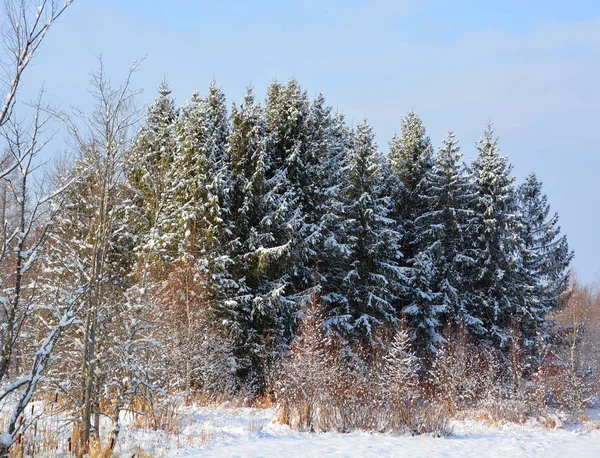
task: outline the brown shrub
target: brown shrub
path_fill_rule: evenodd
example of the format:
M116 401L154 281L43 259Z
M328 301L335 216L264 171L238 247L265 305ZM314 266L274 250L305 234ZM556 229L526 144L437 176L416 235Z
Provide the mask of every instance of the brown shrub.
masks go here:
M335 349L336 345L324 336L322 330L322 321L318 301L313 301L306 310L288 357L282 361L276 375L275 394L279 411L279 421L299 430L348 432L354 430L419 434L430 433L441 435L449 434L448 419L441 411L422 398L416 375L416 359L410 350L408 334L401 331L394 337L389 353L370 355L369 359L354 358L350 361L341 357ZM358 348L355 354L362 353Z

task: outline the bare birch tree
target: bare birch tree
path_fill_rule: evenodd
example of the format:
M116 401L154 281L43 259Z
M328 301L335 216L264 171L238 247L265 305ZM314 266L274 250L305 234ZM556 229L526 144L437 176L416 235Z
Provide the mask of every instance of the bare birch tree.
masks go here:
M2 71L2 86L0 94L3 100L3 104L0 109L0 126L4 125L11 117L18 97L18 91L24 72L38 51L50 28L58 19L73 0L42 0L38 1L24 0L3 0L3 19L1 30L3 48L0 60L0 67Z
M47 117L41 116L40 99L33 107L33 125L27 126L17 117L15 108L18 104L18 91L24 74L53 24L73 1L42 0L38 2L27 0L4 0L0 28L2 47L0 58L0 126L6 152L0 177L3 181L2 194L0 261L2 272L0 279L0 341L2 354L0 358L0 399L3 408L11 409L7 429L0 435L0 457L7 456L21 429L28 426L19 420L31 400L50 361L54 348L64 329L74 321L76 301L59 302L52 298L42 301L39 285L39 263L47 237L49 216L57 209L55 199L61 190L45 195L33 180L37 158L49 139L44 133ZM25 331L43 311L46 316L44 337L33 354L20 363L30 365L29 369L11 370L15 363L15 355Z
M123 310L128 302L126 294L133 256L132 249L118 247L127 239L128 226L126 219L127 197L125 193L123 165L124 155L130 145L133 127L138 120L139 114L133 102L137 92L131 89L131 77L140 62L134 63L124 83L117 87L112 86L100 59L100 68L90 74L95 107L90 114L76 111L74 116L57 112L53 113L65 125L71 136L76 158L72 173L82 176L71 192L72 212L68 211L58 218L60 244L68 247L66 255L73 257L73 262L82 266L81 278L86 278L86 290L83 297L82 326L79 345L80 355L78 406L79 410L80 450L83 454L89 450L90 438L99 436L100 400L104 387L115 386L114 378L120 371L112 366L108 369L109 361L116 361L112 346L120 340L126 348L128 338L140 339L139 333L144 327L139 323L128 337L121 336L112 328L124 326ZM132 392L130 388L123 390L118 387L113 392ZM116 410L120 410L124 402L117 402Z
M9 194L7 198L14 203L11 213L3 212L4 219L1 223L3 228L0 250L0 262L3 272L0 278L0 314L2 321L0 336L2 354L0 358L0 400L13 396L17 397L9 406L12 410L8 427L0 439L0 456L5 456L23 425L19 419L33 396L52 355L54 348L64 329L74 321L79 291L72 291L72 295L64 302L55 297L45 297L41 285L42 270L39 265L44 256L44 249L53 214L60 208L56 199L64 189L60 188L52 193L43 194L43 187L34 181L37 157L45 148L50 137L44 134L48 117L42 117L39 100L34 111L34 120L31 127L16 121L14 116L7 119L2 129L7 148L9 163L15 164L13 171L4 177L4 190ZM37 346L37 350L27 359L31 369L10 370L15 361L15 355L34 319L43 316L47 334Z

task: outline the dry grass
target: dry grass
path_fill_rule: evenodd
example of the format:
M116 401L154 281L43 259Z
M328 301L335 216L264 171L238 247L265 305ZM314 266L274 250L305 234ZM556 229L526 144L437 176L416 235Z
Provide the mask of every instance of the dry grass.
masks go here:
M273 408L273 394L270 390L266 393L258 396L252 399L250 403L250 407L265 409Z

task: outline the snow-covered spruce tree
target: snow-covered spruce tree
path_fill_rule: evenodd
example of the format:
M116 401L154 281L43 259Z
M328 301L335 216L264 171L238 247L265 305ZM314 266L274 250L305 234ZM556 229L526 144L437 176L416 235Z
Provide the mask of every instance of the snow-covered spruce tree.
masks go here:
M407 271L408 301L402 310L410 331L410 335L417 352L422 356L430 356L435 354L440 345L445 341L440 332L441 325L440 318L442 314L446 309L442 293L433 290L437 285L434 279L439 278L439 267L435 265L429 251L422 251L415 256L411 264L411 268Z
M482 321L482 327L472 328L479 340L488 340L501 347L505 347L515 321L519 321L528 315L532 293L531 286L523 281L519 249L520 242L514 178L511 174L512 168L506 156L501 156L492 126L488 125L477 145L478 154L472 164L472 173L475 196L473 226L473 262L470 281L472 316Z
M306 94L294 79L285 84L274 82L268 87L265 113L269 135L266 147L269 160L269 168L266 175L271 191L272 199L280 222L272 232L279 245L289 242L285 254L277 261L277 268L286 273L287 287L285 291L293 305L289 310L288 336L293 324L295 310L326 280L325 270L329 268L331 259L327 256L334 249L339 250L332 230L338 219L335 215L340 210L339 191L339 165L347 138L347 134L342 117L334 116L321 94L310 103Z
M425 265L431 265L431 255L418 258L419 253L425 248L420 242L420 229L415 223L427 210L427 201L421 194L420 186L433 165L433 149L422 122L416 113L411 112L401 119L401 135L395 135L390 143L389 164L391 172L389 187L394 203L392 216L402 234L400 247L404 257L400 261L411 279L402 292L400 303L407 320L412 337L418 340L416 349L421 354L429 350L435 350L435 345L429 339L438 340L434 329L437 325L437 313L441 310L434 284L435 278L434 272L424 272ZM427 309L422 311L417 304Z
M569 249L566 235L561 235L561 230L558 224L558 213L551 214L547 198L542 189L542 184L537 178L533 171L518 188L518 197L521 245L522 273L527 277L523 280L534 286L533 295L537 299L530 309L527 322L522 324L521 335L527 347L533 345L537 329L544 321L547 314L558 306L570 287L570 275L569 266L574 254Z
M346 229L349 222L345 215L346 201L344 196L345 176L347 169L345 165L346 154L352 147L352 135L350 129L346 126L344 116L336 112L332 117L328 145L328 157L323 164L323 177L321 182L324 190L325 196L320 216L319 228L318 263L316 268L318 285L323 303L330 310L347 302L347 298L343 287L343 283L347 273L349 251ZM334 322L330 320L326 322L329 326Z
M206 98L203 102L204 108L203 124L204 126L206 155L209 159L210 164L217 173L222 173L223 169L227 163L227 145L226 145L229 129L229 121L227 111L225 95L214 80L209 87L209 92Z
M168 232L175 234L179 247L180 258L193 262L214 280L215 287L219 288L227 267L224 250L228 237L228 206L227 197L230 180L226 156L228 124L224 93L212 82L207 99L200 99L197 93L192 96L192 100L182 110L176 122L176 151L168 173L169 201L166 206L172 226Z
M304 150L303 167L303 180L298 185L302 192L303 200L302 206L304 219L304 240L306 244L306 265L312 271L314 286L319 287L323 280L321 276L323 269L327 269L332 253L327 252L335 246L331 238L334 219L340 220L335 215L341 211L340 200L338 195L340 190L340 170L342 166L344 150L348 143L348 133L342 116L332 113L331 107L327 105L323 95L319 94L310 104L309 115L306 124L306 145Z
M192 378L199 350L202 308L207 307L211 298L210 289L212 285L207 275L202 275L197 260L206 259L207 247L212 247L215 242L214 219L209 217L208 222L205 218L213 213L213 203L218 208L218 198L210 199L206 181L212 180L204 146L204 130L202 101L198 94L194 93L191 100L178 112L178 116L170 121L170 158L165 165L165 173L159 213L160 218L153 221L148 228L148 235L159 234L163 240L168 239L166 246L148 242L138 248L140 268L152 287L148 289L155 315L160 323L157 331L159 340L168 350L156 365L160 367L162 384L169 389L175 388L186 392L196 385ZM157 252L167 249L166 255L160 256L166 261L162 272L150 275ZM142 131L152 129L153 119L149 116Z
M421 120L415 112L411 112L401 119L401 135L395 135L390 143L389 161L392 173L399 179L400 190L394 196L396 208L394 217L402 223L404 232L402 242L402 246L406 261L410 263L412 258L420 251L417 241L418 237L414 221L425 212L427 204L421 197L418 189L419 185L433 165L433 148Z
M308 141L308 121L310 113L309 99L296 80L291 79L287 84L272 82L267 89L267 98L265 110L268 131L267 152L269 159L269 167L266 176L271 188L279 223L273 226L273 235L281 244L289 242L285 254L279 257L277 268L286 272L288 285L285 293L297 304L309 297L309 288L314 285L313 274L309 263L312 228L307 222L307 213L303 206L309 207L310 191L314 169L311 165L307 151ZM293 307L290 311L289 329L291 330L294 312Z
M214 81L210 84L208 95L202 102L202 119L203 137L198 154L204 157L208 168L202 173L196 177L196 182L192 188L198 190L204 186L206 194L196 201L199 205L198 210L194 212L198 221L202 221L200 233L196 236L202 250L197 263L207 274L212 284L211 292L216 301L222 301L227 298L230 290L234 286L230 280L228 272L231 260L227 250L231 239L232 224L230 214L230 208L229 195L232 181L227 154L227 141L230 127L227 111L225 95Z
M319 258L319 245L321 241L320 223L323 213L327 211L325 207L327 198L328 170L326 166L328 164L331 123L331 107L327 106L323 95L319 94L310 104L308 115L305 124L306 139L302 149L303 153L302 162L302 175L296 186L301 190L304 225L304 230L302 235L305 243L307 268L314 272ZM312 282L316 281L313 275Z
M228 122L225 96L213 81L207 97L202 99L196 92L174 121L175 143L172 159L167 171L164 205L164 220L160 227L162 234L168 234L172 243L171 262L165 270L165 276L154 298L156 313L164 321L159 332L174 357L161 363L164 371L173 370L180 375L182 385L186 391L193 388L212 396L213 382L208 356L200 354L217 340L223 343L210 321L216 309L231 296L233 287L228 270L231 266L230 250L232 230L229 209L230 172L228 168L227 149ZM179 292L173 290L179 286Z
M265 388L265 379L267 368L279 350L284 334L289 334L290 312L295 305L293 301L286 297L289 277L282 262L289 253L292 233L284 226L291 210L279 194L283 184L287 183L285 173L280 171L268 176L271 166L270 157L267 153L267 120L263 110L249 87L241 107L233 106L227 152L231 177L231 187L229 197L229 211L231 234L227 252L232 260L229 270L233 285L226 300L219 302L215 311L227 333L233 338L235 347L236 371L241 382L250 390L259 391Z
M345 243L342 189L342 171L345 151L351 146L350 136L342 115L334 113L321 93L307 105L307 97L293 79L287 86L279 86L280 92L274 106L276 113L275 136L285 139L278 147L287 151L287 174L292 197L296 199L296 206L300 212L300 221L293 240L293 274L291 281L296 301L299 305L314 291L322 291L324 302L332 305L331 300L340 289L346 268L345 257L348 253ZM289 112L297 114L296 124L292 124L280 114Z
M212 187L207 186L214 177L209 172L211 168L206 154L203 115L203 102L198 93L194 92L190 101L179 110L179 114L173 123L174 134L172 158L166 169L164 213L169 216L165 220L165 232L172 234L173 246L177 250L171 254L175 260L186 259L192 261L203 252L204 244L209 245L215 241L214 217L207 221L202 218L213 216L218 209L218 198L211 193Z
M430 273L431 282L428 286L429 294L440 295L437 301L438 307L429 311L438 311L437 315L427 315L428 323L438 322L443 326L449 322L454 330L464 326L469 329L476 328L481 332L481 321L471 315L470 294L467 284L468 269L472 261L472 243L470 222L473 218L474 190L469 180L465 165L461 161L460 147L452 131L443 141L443 146L438 150L433 167L428 171L418 187L419 195L425 205L425 212L415 220L418 244L431 265ZM430 337L439 343L440 325L430 329ZM433 342L426 342L421 348L433 345ZM423 328L423 324L418 325Z
M337 295L340 299L331 312L324 326L330 326L347 338L369 344L374 343L375 328L381 326L395 326L397 322L395 304L401 284L404 280L402 271L397 262L400 256L398 244L399 234L394 229L394 222L388 218L391 203L381 186L383 182L380 171L381 156L374 141L374 134L366 120L357 127L352 147L346 151L344 184L342 190L345 201L344 212L348 253L346 260L348 267Z
M308 116L305 125L305 143L302 149L302 171L301 180L294 184L298 189L297 193L302 199L302 211L303 223L301 232L297 236L302 249L302 261L305 272L311 276L311 285L305 282L305 286L311 286L325 295L324 300L326 304L331 302L329 293L335 295L335 291L341 289L341 276L345 269L345 257L348 253L345 245L344 222L344 203L341 194L344 157L346 151L351 145L350 134L342 115L333 112L331 107L327 105L323 95L319 94L310 104Z
M146 120L137 135L134 143L126 158L126 172L128 185L134 192L132 209L132 215L136 215L135 222L136 232L140 238L137 248L152 252L155 261L169 262L176 258L177 248L176 235L168 231L174 226L170 218L175 216L166 211L165 206L170 200L168 179L176 149L175 121L178 116L168 83L164 80L159 89L159 95L148 109Z

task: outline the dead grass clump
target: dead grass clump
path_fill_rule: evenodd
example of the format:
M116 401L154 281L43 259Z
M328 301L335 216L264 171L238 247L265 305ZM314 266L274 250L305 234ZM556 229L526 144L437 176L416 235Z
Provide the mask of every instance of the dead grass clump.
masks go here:
M263 409L268 409L273 407L273 394L270 390L265 393L260 395L253 398L250 404L250 407L258 408Z

